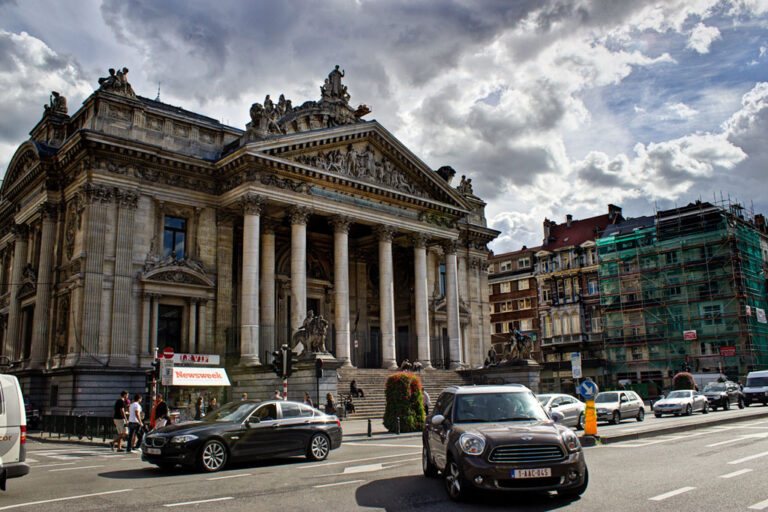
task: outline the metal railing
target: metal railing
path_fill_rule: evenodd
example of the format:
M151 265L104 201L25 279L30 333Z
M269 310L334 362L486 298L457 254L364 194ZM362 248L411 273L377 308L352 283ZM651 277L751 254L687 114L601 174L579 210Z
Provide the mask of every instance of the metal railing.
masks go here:
M74 438L78 440L86 439L89 441L100 438L104 442L115 437L117 433L112 418L107 417L95 416L92 410L76 414L66 416L60 415L45 415L41 418L40 425L41 435L44 437L70 440Z

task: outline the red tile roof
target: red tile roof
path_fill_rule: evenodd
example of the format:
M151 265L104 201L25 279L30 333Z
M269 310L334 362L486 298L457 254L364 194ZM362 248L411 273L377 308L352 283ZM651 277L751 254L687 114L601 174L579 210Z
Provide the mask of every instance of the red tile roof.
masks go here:
M609 214L602 215L581 220L573 220L570 227L565 223L552 226L550 230L550 241L542 246L541 249L549 251L563 247L579 245L588 240L595 240L604 229L613 223ZM624 219L620 215L614 217L614 221L620 222Z

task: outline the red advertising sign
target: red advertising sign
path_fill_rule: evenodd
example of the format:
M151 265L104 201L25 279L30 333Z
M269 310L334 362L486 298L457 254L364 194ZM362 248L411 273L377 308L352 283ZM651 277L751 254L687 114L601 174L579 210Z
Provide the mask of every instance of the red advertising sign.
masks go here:
M683 331L683 336L684 340L697 340L697 331L695 330L685 330L687 331Z
M720 356L726 357L731 356L736 356L736 347L734 346L721 346L720 349Z

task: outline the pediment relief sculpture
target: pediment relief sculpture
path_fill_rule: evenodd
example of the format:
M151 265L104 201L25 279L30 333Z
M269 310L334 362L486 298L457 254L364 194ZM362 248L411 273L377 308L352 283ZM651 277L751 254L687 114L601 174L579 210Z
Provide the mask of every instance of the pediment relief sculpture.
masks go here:
M142 275L142 280L160 281L172 283L197 285L211 287L215 285L212 279L208 277L202 264L191 258L178 259L171 255L158 260L152 260L148 259L145 263Z
M361 150L350 144L345 151L336 149L311 155L301 155L295 158L297 162L327 171L332 172L382 185L406 193L420 197L428 197L425 193L410 182L405 173L396 167L390 160L383 157L378 157L370 145Z

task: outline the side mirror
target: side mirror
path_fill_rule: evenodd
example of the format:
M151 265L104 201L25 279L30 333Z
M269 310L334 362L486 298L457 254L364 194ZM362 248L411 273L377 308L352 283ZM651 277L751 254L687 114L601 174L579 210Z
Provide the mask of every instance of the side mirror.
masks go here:
M558 411L550 411L549 414L551 419L556 423L561 423L564 419L564 415Z
M250 426L252 424L256 424L260 423L260 418L256 417L251 417L246 421L247 426Z
M431 419L431 421L434 426L438 426L442 424L444 422L445 418L443 415L437 414L438 415L434 415Z

